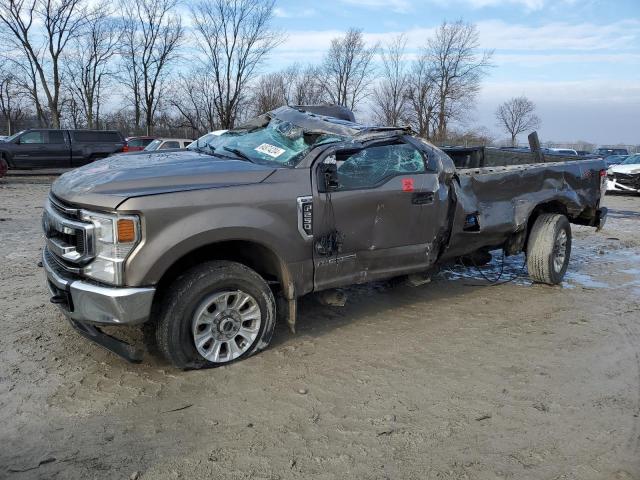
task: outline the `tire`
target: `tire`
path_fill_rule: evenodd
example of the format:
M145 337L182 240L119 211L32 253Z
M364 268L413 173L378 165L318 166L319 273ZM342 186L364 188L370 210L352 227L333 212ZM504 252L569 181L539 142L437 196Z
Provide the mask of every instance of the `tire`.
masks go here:
M156 321L146 328L150 351L156 350L178 369L195 369L221 366L244 359L267 347L271 339L275 325L276 314L275 299L269 287L262 277L249 268L239 263L227 261L212 261L186 271L171 284L158 307Z
M12 162L9 161L8 156L7 158L4 154L0 153L0 163L3 159L4 160L7 166L7 169L10 169L15 168L15 167Z
M566 216L559 214L541 214L536 220L529 235L527 247L527 265L530 277L534 282L555 285L559 284L563 279L567 269L570 257L572 238L570 224Z

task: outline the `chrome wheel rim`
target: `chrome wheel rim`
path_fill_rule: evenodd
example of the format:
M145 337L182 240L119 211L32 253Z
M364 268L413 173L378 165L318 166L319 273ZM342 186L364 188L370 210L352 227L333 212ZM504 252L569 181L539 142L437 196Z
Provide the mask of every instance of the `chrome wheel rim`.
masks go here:
M210 362L217 363L232 361L248 351L258 335L262 317L260 307L254 297L240 290L233 290L214 293L203 300L197 308L192 321L192 332L194 345L201 356Z
M567 243L568 237L566 231L562 230L557 236L555 241L554 248L554 255L553 259L554 269L556 272L560 272L564 266L566 258L567 252Z

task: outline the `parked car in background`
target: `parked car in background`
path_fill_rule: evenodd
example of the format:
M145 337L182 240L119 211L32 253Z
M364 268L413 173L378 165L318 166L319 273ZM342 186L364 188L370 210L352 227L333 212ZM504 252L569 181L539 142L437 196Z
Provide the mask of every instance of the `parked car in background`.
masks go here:
M145 147L143 151L151 151L171 149L181 149L185 148L194 141L191 139L186 139L164 138L159 138L154 140Z
M0 136L0 142L6 141L5 140L9 137L7 136Z
M610 155L605 157L604 158L604 159L607 165L607 167L610 167L621 163L628 158L628 155Z
M208 145L211 140L215 137L217 137L227 132L229 130L224 129L220 130L216 130L208 133L200 137L196 140L191 143L187 148L197 150L200 146L204 146Z
M17 133L0 144L0 158L4 158L10 168L21 169L44 168L67 168L80 166L115 153L122 152L125 145L125 138L118 131L79 130L38 129L29 129Z
M601 147L596 149L593 153L597 155L607 156L614 155L629 155L628 149L624 148L617 148Z
M547 153L566 156L578 156L578 155L577 151L573 149L561 148L550 148Z
M138 136L134 137L126 137L126 144L122 152L130 152L141 151L145 149L148 145L157 138L153 136Z
M640 154L635 154L627 157L622 163L613 166L608 169L607 176L607 191L622 192L640 193Z

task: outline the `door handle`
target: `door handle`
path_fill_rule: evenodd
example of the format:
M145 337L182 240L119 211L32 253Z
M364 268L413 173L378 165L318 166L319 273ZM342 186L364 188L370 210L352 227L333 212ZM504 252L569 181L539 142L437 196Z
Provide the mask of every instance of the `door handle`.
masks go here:
M412 194L412 204L417 205L421 205L430 204L434 202L434 192L417 192Z

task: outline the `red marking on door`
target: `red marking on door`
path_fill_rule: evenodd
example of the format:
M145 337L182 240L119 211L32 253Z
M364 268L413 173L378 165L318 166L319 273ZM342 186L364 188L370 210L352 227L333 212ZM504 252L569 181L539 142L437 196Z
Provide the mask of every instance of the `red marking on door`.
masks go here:
M414 190L414 180L411 178L406 178L402 179L402 190L405 192L413 192Z

